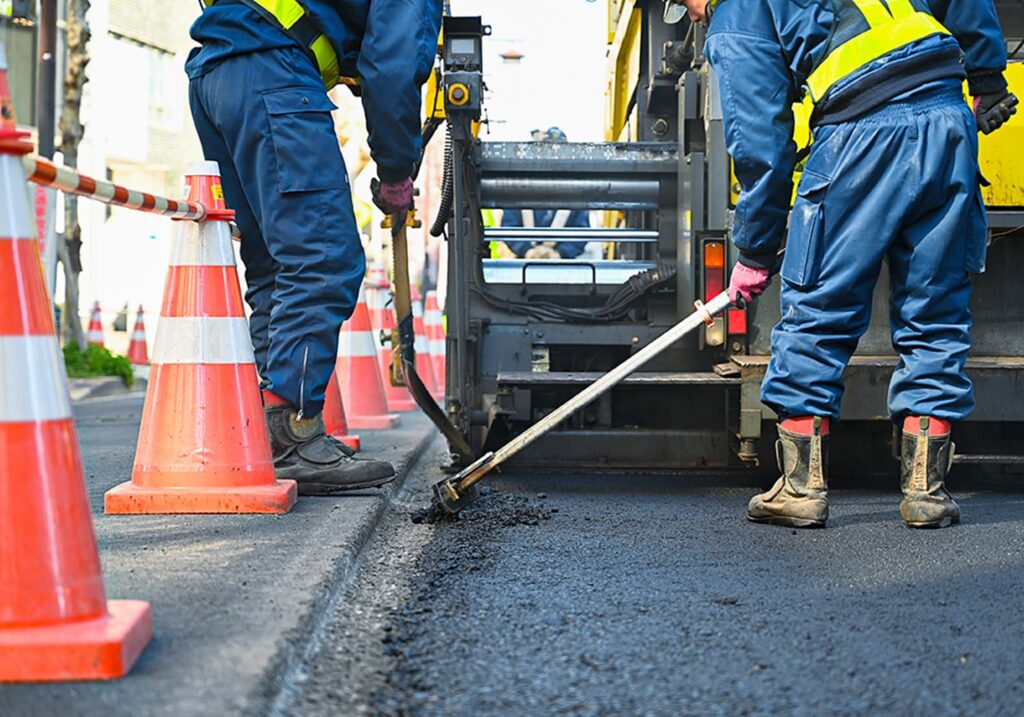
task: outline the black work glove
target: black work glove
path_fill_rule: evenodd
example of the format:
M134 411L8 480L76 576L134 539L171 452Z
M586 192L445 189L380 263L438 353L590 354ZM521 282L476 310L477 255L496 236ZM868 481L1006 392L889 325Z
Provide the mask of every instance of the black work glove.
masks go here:
M995 93L978 95L974 99L974 111L979 129L982 133L987 135L998 129L1017 113L1018 98L1005 88Z

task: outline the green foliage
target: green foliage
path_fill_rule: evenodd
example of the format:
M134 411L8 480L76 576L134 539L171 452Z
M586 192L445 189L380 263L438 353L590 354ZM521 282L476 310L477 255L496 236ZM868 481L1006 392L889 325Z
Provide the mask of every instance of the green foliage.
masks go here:
M106 348L94 345L88 345L85 350L80 350L77 344L72 342L64 346L63 353L67 374L70 378L78 378L102 376L120 376L128 387L132 385L134 378L133 369L131 364L126 357L113 354Z

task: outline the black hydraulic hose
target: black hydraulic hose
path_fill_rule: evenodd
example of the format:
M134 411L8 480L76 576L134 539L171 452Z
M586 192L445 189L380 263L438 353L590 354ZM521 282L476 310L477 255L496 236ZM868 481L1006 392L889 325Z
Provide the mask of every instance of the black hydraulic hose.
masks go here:
M452 209L454 198L453 157L453 143L450 123L446 123L446 128L444 154L444 165L441 198L437 214L430 230L430 236L439 237L443 235Z

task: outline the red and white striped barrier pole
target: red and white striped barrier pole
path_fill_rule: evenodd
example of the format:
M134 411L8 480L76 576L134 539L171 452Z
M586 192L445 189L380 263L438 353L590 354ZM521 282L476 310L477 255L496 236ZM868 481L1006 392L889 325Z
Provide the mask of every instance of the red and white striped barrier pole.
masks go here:
M95 179L58 165L38 156L26 155L23 159L28 179L33 182L58 189L64 192L96 200L108 204L185 220L203 220L206 215L206 208L201 204L184 200L175 200L130 189L113 183Z

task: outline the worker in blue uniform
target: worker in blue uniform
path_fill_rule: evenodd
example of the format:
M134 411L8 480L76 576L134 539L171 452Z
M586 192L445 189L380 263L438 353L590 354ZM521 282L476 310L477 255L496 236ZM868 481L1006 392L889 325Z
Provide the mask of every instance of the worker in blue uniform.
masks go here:
M528 210L506 209L502 215L501 226L516 228L587 228L591 226L588 212L580 210ZM529 259L573 259L581 255L586 246L586 242L545 242L524 240L504 242L517 257Z
M872 291L886 259L891 281L890 324L899 362L890 384L889 409L893 421L902 428L901 515L911 527L943 527L959 520L959 508L944 486L952 455L950 425L967 417L974 405L971 383L963 370L970 345L971 274L984 271L987 240L986 214L980 194L977 131L994 131L1017 110L1003 75L1007 59L1004 38L991 0L673 0L687 8L693 20L708 23L705 53L719 82L726 140L742 190L733 220L733 239L740 253L729 287L734 299L752 300L766 289L785 237L785 256L781 263L781 319L772 334L772 356L762 390L762 401L780 416L778 452L782 477L770 490L753 498L747 510L750 520L800 527L824 526L828 516L827 475L829 423L839 417L844 370L869 322ZM800 101L810 109L813 140L786 230L798 151L793 139L793 105ZM964 79L974 100L973 111L963 98Z
M413 176L421 151L421 88L431 71L441 19L441 0L202 0L204 10L190 31L199 45L187 60L192 114L207 159L219 162L226 201L234 211L242 236L241 252L248 287L246 298L252 310L250 329L263 390L265 409L278 476L297 480L300 494L328 494L385 483L395 475L391 466L383 461L356 460L346 446L326 436L321 415L326 387L335 364L340 326L354 310L366 264L354 215L350 186L331 115L334 106L326 92L341 82L361 96L367 120L370 148L380 176L374 199L387 214L412 206Z
M588 212L579 210L528 210L506 209L502 213L501 226L505 228L587 228L591 226ZM506 245L518 258L535 259L575 259L586 249L586 242L549 242L527 241L506 241ZM563 143L568 141L567 134L556 125L544 130L534 130L530 137L535 141Z

